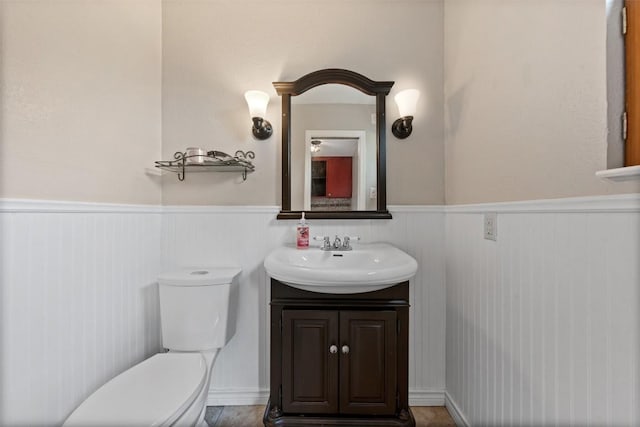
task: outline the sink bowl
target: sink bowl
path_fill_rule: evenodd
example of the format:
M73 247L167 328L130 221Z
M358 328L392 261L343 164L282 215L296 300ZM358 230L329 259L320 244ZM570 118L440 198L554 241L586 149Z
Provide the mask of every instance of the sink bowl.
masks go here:
M374 243L370 244L357 244L352 251L323 251L316 247L300 250L292 246L278 247L265 258L264 265L269 275L273 278L294 287L305 290L326 293L362 293L386 288L407 280L413 276L417 269L417 263L415 259L398 248L386 243Z

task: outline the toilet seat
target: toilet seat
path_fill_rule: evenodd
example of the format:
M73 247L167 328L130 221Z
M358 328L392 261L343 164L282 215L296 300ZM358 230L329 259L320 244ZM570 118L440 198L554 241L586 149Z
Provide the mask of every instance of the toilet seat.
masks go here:
M75 410L65 422L64 426L169 426L184 413L198 396L207 381L207 362L201 353L193 353L163 353L157 354L133 367L109 381L96 391Z

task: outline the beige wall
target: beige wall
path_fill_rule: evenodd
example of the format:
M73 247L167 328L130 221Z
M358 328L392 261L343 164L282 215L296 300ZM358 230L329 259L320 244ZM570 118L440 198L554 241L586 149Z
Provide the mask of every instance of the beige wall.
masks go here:
M601 0L538 0L534 1L476 0L446 0L445 5L445 67L446 204L554 198L640 191L639 183L614 184L597 179L594 172L607 168L606 20L605 2Z
M387 0L282 0L278 1L248 0L188 1L163 1L163 156L167 158L191 145L233 153L238 149L256 151L256 171L243 183L238 174L191 174L181 183L173 176L163 176L163 202L167 204L212 204L279 205L281 196L280 165L280 100L271 83L275 81L294 80L314 70L333 67L350 69L376 80L392 80L396 82L387 103L388 147L388 202L392 204L440 204L444 203L442 82L443 6L441 1ZM419 102L412 137L399 142L390 134L390 125L399 113L392 97L400 90L413 87L420 89L423 95ZM243 94L247 89L260 89L272 95L267 116L275 128L274 135L268 141L254 141L250 132L251 124Z
M182 1L48 1L0 1L1 38L0 193L1 197L135 203L163 203L267 205L280 204L280 100L270 83L277 80L293 80L310 71L330 66L355 70L375 79L397 81L387 102L388 196L389 204L443 204L447 204L564 197L640 191L638 182L615 184L595 178L594 172L617 164L611 145L607 147L607 95L606 34L606 3L599 0L530 1L468 0L427 1L391 0L264 1L252 0ZM159 178L145 174L144 169L192 145L234 153L238 149L256 151L256 170L244 183L238 174L192 174L182 183L173 174ZM388 128L398 114L392 95L410 86L422 90L413 135L405 141L395 140ZM276 129L271 140L255 141L252 137L243 91L253 88L268 91L272 97L267 116Z
M105 202L160 203L160 188L158 180L145 175L144 169L160 156L160 113L161 3L155 0L129 1L13 1L3 0L0 4L0 26L2 45L0 50L1 112L1 154L0 197Z

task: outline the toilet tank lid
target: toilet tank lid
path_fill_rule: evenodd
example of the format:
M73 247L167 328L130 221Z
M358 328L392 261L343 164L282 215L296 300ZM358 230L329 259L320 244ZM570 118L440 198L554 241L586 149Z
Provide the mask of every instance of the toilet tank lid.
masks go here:
M205 267L203 268L185 268L163 273L158 276L158 283L162 285L175 286L202 286L219 285L233 283L234 279L243 271L237 267Z

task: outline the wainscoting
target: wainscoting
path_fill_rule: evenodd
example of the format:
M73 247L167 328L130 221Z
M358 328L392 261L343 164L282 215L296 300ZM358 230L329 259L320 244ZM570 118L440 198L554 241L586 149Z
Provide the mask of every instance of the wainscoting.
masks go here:
M312 235L357 235L366 241L389 241L418 259L419 272L411 282L410 405L441 405L445 402L458 425L639 425L640 394L640 195L583 199L444 207L392 206L393 220L310 221ZM276 207L165 207L3 200L0 204L0 396L0 425L59 424L87 396L104 382L160 349L156 275L179 266L238 266L242 268L237 333L217 359L208 405L265 404L268 384L268 321L269 280L262 266L263 257L275 246L294 242L295 221L275 221ZM498 241L482 239L483 212L498 212Z
M159 350L160 344L157 291L155 283L160 263L160 208L78 203L18 201L5 201L0 204L0 311L1 315L0 344L0 425L59 425L80 402L110 378Z
M518 203L449 207L446 216L447 352L447 405L459 424L478 426L555 425L601 426L605 425L636 426L640 424L640 237L640 196L624 196ZM483 212L497 212L497 242L483 239Z
M2 286L0 295L1 329L0 425L31 424L60 424L80 402L106 381L160 349L158 306L156 278L159 273L179 266L200 265L212 266L235 265L242 267L237 333L217 359L208 405L264 404L268 396L268 321L269 280L262 266L264 256L277 245L294 242L295 221L275 221L276 207L160 207L18 200L2 200L0 204L0 265ZM417 276L411 282L410 401L412 405L444 405L445 365L445 305L443 241L444 237L444 210L440 207L398 207L392 209L394 219L382 221L311 221L311 235L358 235L365 241L389 241L416 257L420 265Z

